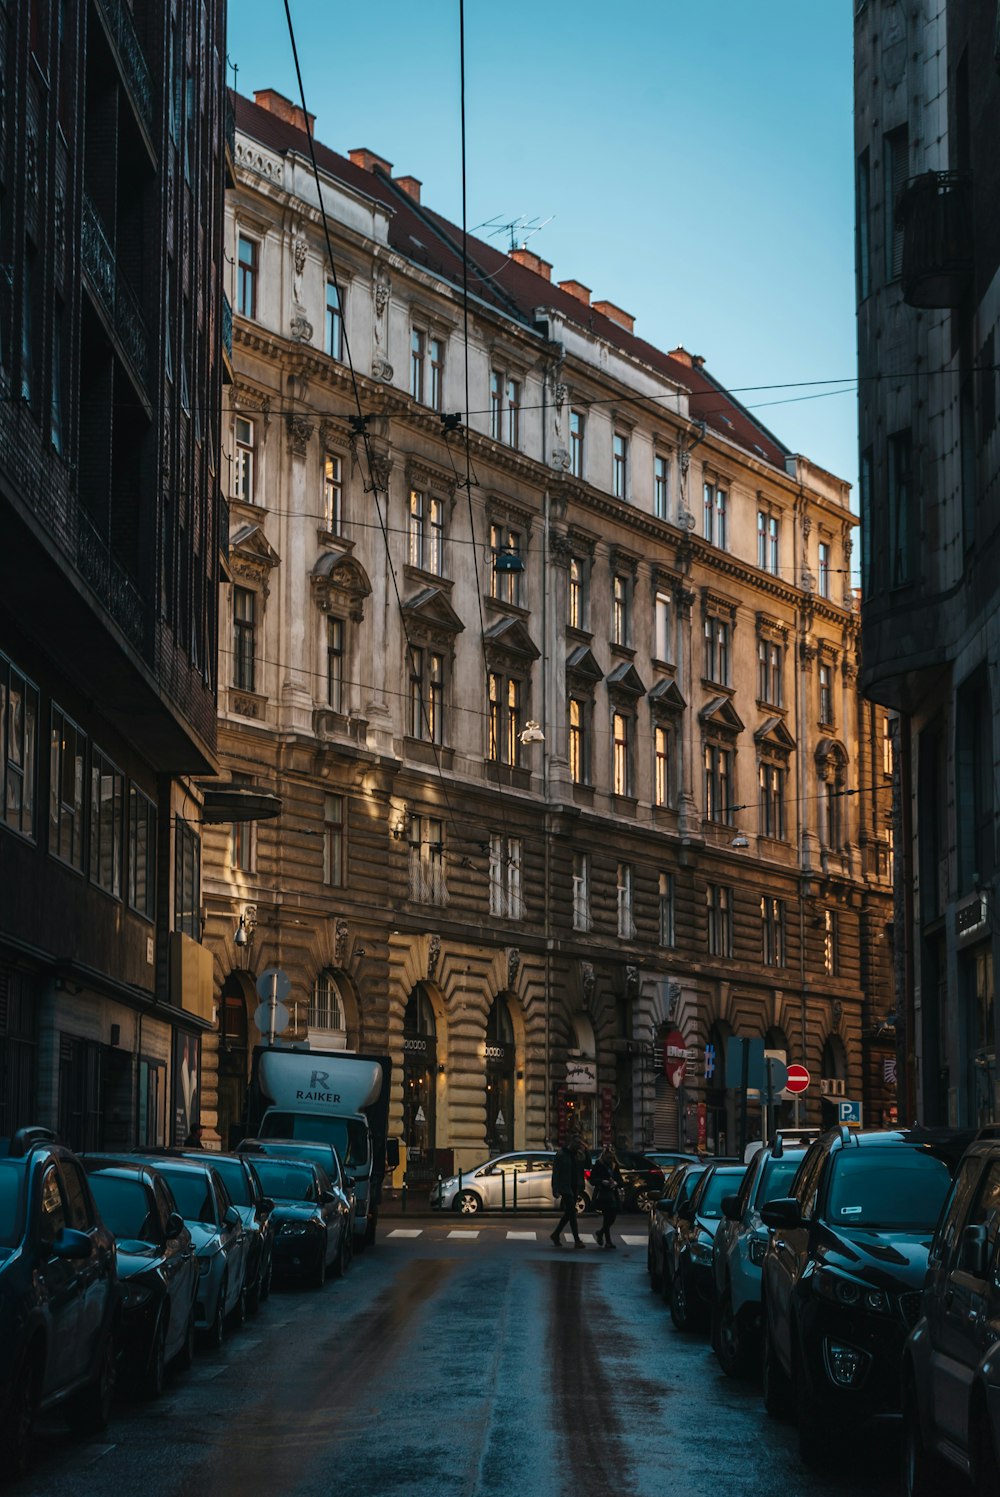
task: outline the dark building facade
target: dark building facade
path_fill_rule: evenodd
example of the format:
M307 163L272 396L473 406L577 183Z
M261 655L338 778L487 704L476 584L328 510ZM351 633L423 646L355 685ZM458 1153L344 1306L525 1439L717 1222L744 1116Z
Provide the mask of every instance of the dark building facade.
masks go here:
M215 767L217 608L220 553L219 420L222 374L221 227L225 180L224 7L220 0L160 0L132 7L118 0L34 0L0 8L0 907L0 1136L32 1120L51 1124L75 1147L165 1141L197 1105L199 1035L211 1020L201 944L200 857L202 797L193 778Z
M1000 610L1000 432L998 428L997 345L1000 310L1000 82L996 7L967 0L926 0L910 5L872 0L856 7L855 55L858 309L863 552L862 687L872 699L898 712L895 956L897 1008L908 1112L927 1122L975 1124L998 1118L994 966L996 938Z

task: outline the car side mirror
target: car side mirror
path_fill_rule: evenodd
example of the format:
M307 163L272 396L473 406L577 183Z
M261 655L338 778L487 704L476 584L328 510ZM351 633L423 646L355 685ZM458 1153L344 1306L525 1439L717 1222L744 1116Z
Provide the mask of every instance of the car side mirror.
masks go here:
M166 1223L166 1236L167 1240L179 1236L185 1229L185 1225L182 1217L176 1212L172 1212L169 1216Z
M660 1213L666 1216L673 1215L675 1200L673 1197L659 1199L655 1204L655 1209Z
M739 1200L738 1195L726 1195L721 1202L721 1211L724 1218L729 1221L738 1222L741 1216Z
M797 1198L779 1198L766 1203L761 1210L762 1221L770 1228L789 1229L802 1225L802 1218L800 1204Z
M324 1204L328 1204L332 1202L337 1198L335 1194L332 1190L324 1189L320 1191L320 1201Z
M677 1213L679 1219L689 1222L693 1221L695 1217L695 1210L693 1200L689 1199L678 1208Z
M389 1138L386 1144L386 1161L390 1169L394 1170L398 1168L400 1161L400 1157L399 1140L395 1138Z
M50 1245L50 1251L53 1257L65 1260L74 1260L89 1257L92 1249L92 1244L87 1234L76 1229L64 1227L56 1236Z
M263 1213L270 1214L275 1208L275 1203L274 1199L267 1196L261 1197L260 1206Z
M242 1219L236 1207L231 1205L225 1212L224 1221L226 1225L234 1228L241 1225Z
M960 1236L958 1256L958 1266L960 1270L978 1279L985 1279L988 1269L988 1253L987 1226L983 1225L966 1225Z

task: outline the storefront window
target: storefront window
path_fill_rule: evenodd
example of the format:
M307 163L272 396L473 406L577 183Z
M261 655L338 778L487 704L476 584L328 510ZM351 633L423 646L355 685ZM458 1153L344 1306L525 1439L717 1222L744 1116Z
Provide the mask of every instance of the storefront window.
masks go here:
M486 1145L491 1154L506 1152L513 1147L515 1048L513 1028L507 1003L501 994L495 998L487 1023L485 1049L485 1061L487 1092L486 1101Z
M432 1165L435 1146L436 1120L435 1100L437 1067L436 1030L433 1008L424 987L420 983L411 994L404 1014L404 1115L403 1124L407 1155L407 1168L411 1184L413 1173L425 1164Z

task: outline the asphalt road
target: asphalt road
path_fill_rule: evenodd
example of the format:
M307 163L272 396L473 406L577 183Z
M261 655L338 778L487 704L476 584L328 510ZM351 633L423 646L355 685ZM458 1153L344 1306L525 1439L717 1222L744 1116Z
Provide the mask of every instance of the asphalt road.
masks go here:
M766 1418L757 1388L724 1379L703 1337L679 1335L647 1282L643 1218L621 1218L619 1251L554 1249L548 1238L554 1220L479 1219L388 1220L377 1247L356 1258L347 1278L315 1290L276 1290L260 1312L215 1355L200 1353L192 1372L174 1377L158 1403L120 1403L103 1439L81 1445L52 1420L39 1428L35 1463L28 1479L9 1491L41 1497L93 1497L95 1491L173 1497L182 1491L224 1497L270 1494L328 1497L580 1497L719 1497L720 1492L758 1497L886 1497L897 1492L898 1445L892 1431L847 1440L836 1468L822 1479L808 1474L797 1459L793 1429Z

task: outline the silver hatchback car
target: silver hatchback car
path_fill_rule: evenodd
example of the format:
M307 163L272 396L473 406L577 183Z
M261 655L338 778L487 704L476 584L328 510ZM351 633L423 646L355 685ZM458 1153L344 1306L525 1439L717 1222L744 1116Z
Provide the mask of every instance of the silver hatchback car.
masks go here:
M480 1165L441 1180L430 1191L430 1206L439 1209L452 1209L461 1214L473 1215L483 1210L508 1208L538 1212L554 1210L557 1204L552 1193L552 1168L556 1156L553 1151L521 1151L493 1157ZM584 1191L578 1203L578 1211L587 1210L589 1199Z

